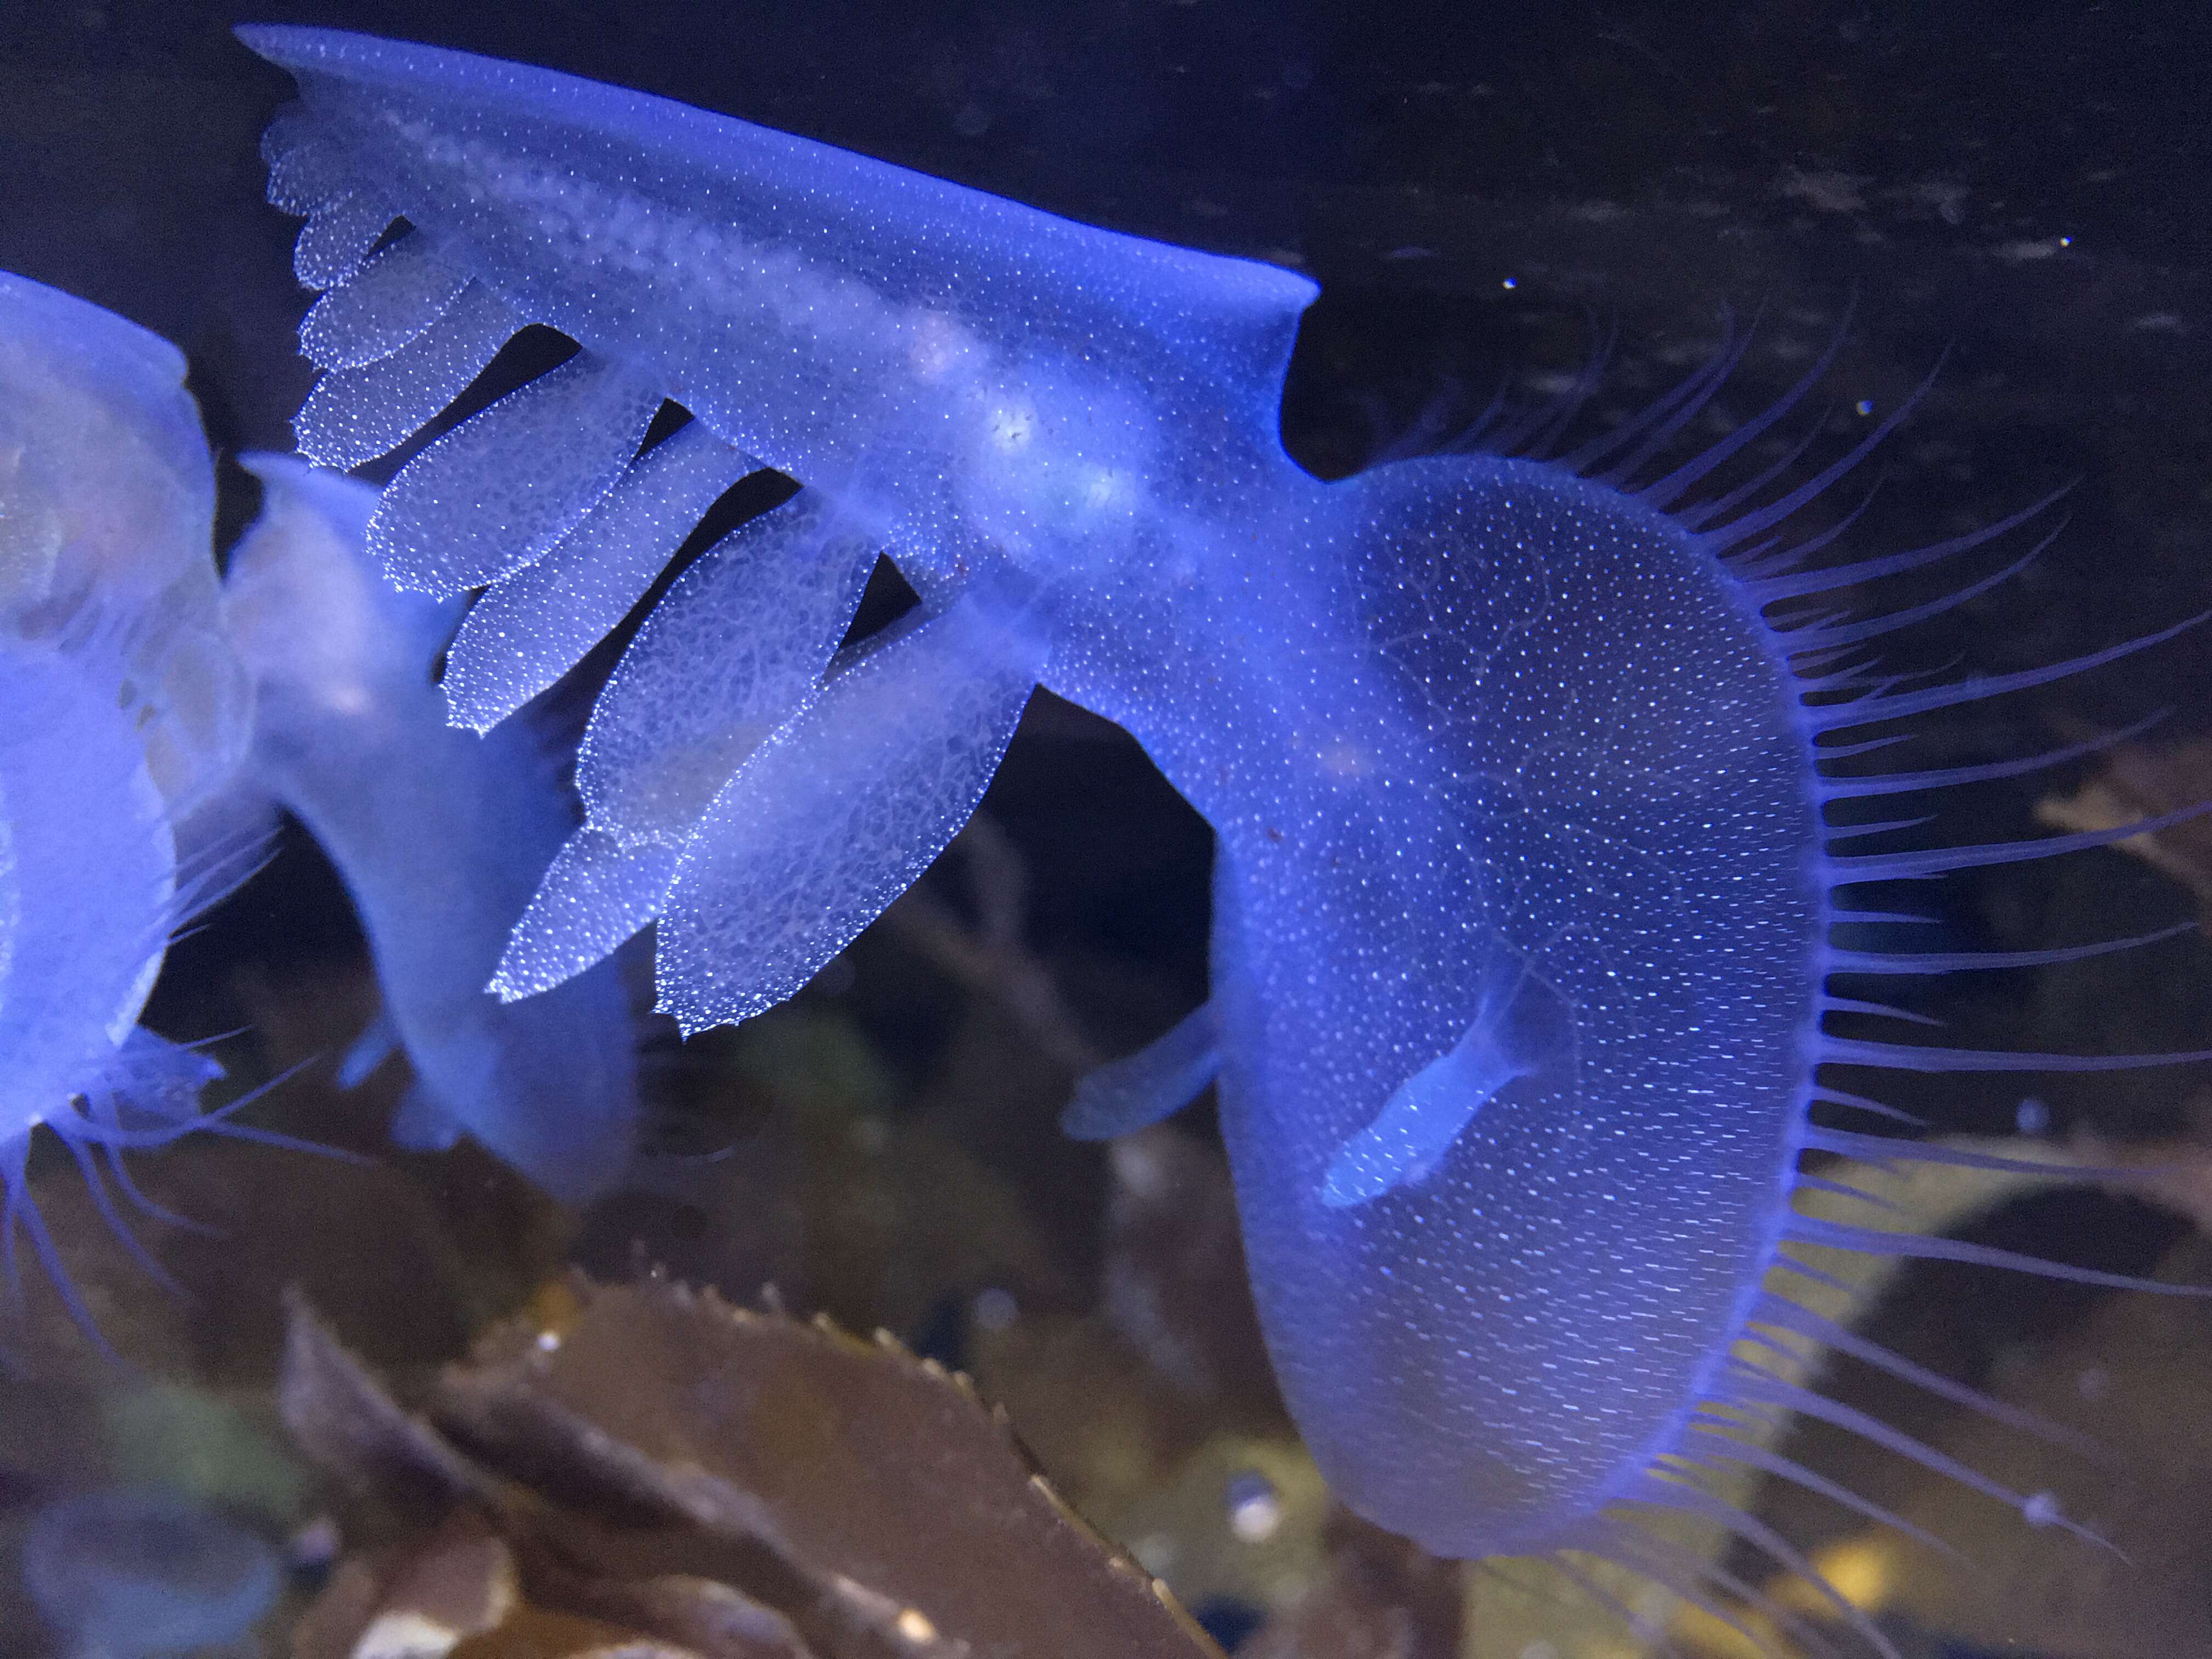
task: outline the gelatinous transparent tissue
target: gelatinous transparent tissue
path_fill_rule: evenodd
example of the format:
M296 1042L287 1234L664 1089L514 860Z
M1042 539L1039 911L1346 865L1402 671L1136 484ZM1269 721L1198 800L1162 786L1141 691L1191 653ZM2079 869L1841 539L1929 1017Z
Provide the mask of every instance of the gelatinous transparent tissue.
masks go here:
M295 276L304 287L325 290L347 282L356 275L374 246L397 216L388 206L371 192L359 192L314 213L302 228L295 250Z
M869 653L787 724L721 788L688 844L660 920L658 945L662 1004L688 1030L752 1015L791 995L932 863L980 800L1043 665L1036 642L981 601L963 598L947 612Z
M422 332L388 355L355 368L331 369L318 380L293 424L300 451L317 465L343 471L398 447L463 392L522 325L505 301L483 284L471 282L447 311Z
M310 359L325 369L356 368L392 353L423 332L447 311L470 282L467 269L440 257L429 238L413 231L374 255L348 281L325 293L309 311L301 330L302 349Z
M404 589L445 596L494 581L535 561L565 535L614 484L635 454L662 399L650 380L620 363L583 352L494 404L433 443L407 465L386 489L369 529L369 547L390 580Z
M877 554L873 544L839 522L835 507L810 492L734 531L684 573L648 617L599 700L578 760L578 781L592 825L626 840L684 840L738 764L813 695L854 614Z
M679 846L658 842L623 843L613 835L586 826L578 830L559 852L507 942L490 988L504 1000L515 1000L549 990L603 959L657 917L681 857Z
M85 1317L26 1178L26 1157L41 1125L58 1136L88 1171L94 1146L157 1144L191 1127L216 1063L137 1025L173 932L237 881L251 865L250 810L212 830L202 809L224 799L247 743L252 690L228 640L212 554L214 469L178 351L121 318L47 286L0 272L0 1243L11 1278L25 1237L70 1307ZM119 1218L98 1179L92 1201L111 1222Z
M572 529L537 561L491 586L471 608L451 645L443 684L456 722L482 732L498 723L559 679L629 613L716 497L757 464L720 439L703 422L693 422L648 450Z
M258 675L260 730L253 759L257 778L320 843L343 879L368 932L390 1038L405 1050L416 1078L392 1131L404 1145L444 1146L465 1132L556 1196L580 1201L621 1176L635 1123L635 1036L625 990L613 970L580 975L527 1003L504 1006L485 991L514 924L573 826L575 805L541 728L517 720L483 737L452 728L428 669L451 630L456 605L393 592L379 580L362 544L376 494L368 486L280 455L243 458L264 483L264 510L234 552L228 580L233 632ZM374 1040L360 1051L360 1067L374 1067L380 1054Z

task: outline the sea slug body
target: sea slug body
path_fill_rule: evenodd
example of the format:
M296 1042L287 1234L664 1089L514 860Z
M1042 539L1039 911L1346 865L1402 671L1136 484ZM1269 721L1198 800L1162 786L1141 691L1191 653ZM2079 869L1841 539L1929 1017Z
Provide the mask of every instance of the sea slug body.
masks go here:
M1828 1127L1832 1113L1881 1109L1828 1085L1822 1066L2087 1070L2170 1059L1997 1054L1832 1037L1829 975L1967 971L2022 960L1838 948L1855 885L2065 852L2117 837L1862 853L1827 818L1832 802L1972 785L2038 763L1875 773L1847 733L2044 683L2156 641L2010 676L1911 690L1862 676L1854 649L1954 600L1855 620L1818 597L1978 549L2033 514L1937 546L1838 567L1777 538L1901 417L1810 478L1750 460L1826 368L1706 453L1665 470L1661 459L1735 364L1726 350L1631 426L1557 461L1474 453L1390 462L1331 484L1291 463L1276 432L1283 374L1311 283L1289 271L1121 237L789 136L554 73L320 30L244 30L302 94L269 132L272 201L306 216L301 270L326 288L302 335L327 370L299 422L311 458L349 465L398 446L526 322L568 334L578 355L432 443L397 475L368 532L389 577L440 595L488 587L451 658L456 716L489 726L563 671L635 600L720 485L762 464L805 486L684 574L616 669L579 767L588 810L507 946L500 990L524 1001L654 921L660 1000L689 1030L750 1016L796 990L930 861L974 807L1036 684L1121 723L1216 831L1212 1002L1159 1045L1094 1079L1070 1113L1086 1134L1134 1128L1216 1080L1255 1296L1279 1382L1324 1475L1364 1515L1449 1556L1594 1551L1701 1594L1699 1575L1633 1524L1655 1510L1698 1514L1774 1544L1700 1482L1723 1464L1804 1474L1732 1433L1732 1413L1821 1403L1801 1384L1730 1355L1737 1339L1842 1336L1767 1285L1791 1240L1909 1254L1929 1242L1799 1217L1790 1202L1808 1151L1912 1156L1912 1144ZM922 605L884 635L840 649L868 562L891 556ZM638 453L664 398L691 422Z
M167 343L103 309L21 277L0 272L0 1182L5 1185L4 1252L12 1264L20 1231L73 1302L23 1174L33 1130L50 1127L76 1155L104 1212L120 1229L95 1152L126 1194L136 1195L119 1158L125 1148L160 1144L204 1123L198 1097L221 1069L205 1055L164 1040L137 1024L173 933L245 872L246 848L193 836L187 823L225 787L244 754L251 690L226 641L211 550L214 474L179 354Z
M45 1504L32 1522L21 1549L23 1584L33 1603L57 1634L70 1638L72 1652L117 1659L165 1659L181 1653L225 1648L241 1638L281 1595L284 1573L276 1551L261 1537L187 1496L160 1488L106 1488Z
M342 1077L356 1081L403 1048L416 1074L394 1125L395 1137L411 1146L443 1147L465 1132L557 1197L578 1200L617 1180L627 1166L636 1113L635 1032L621 975L605 962L530 1001L503 1005L484 989L511 927L574 822L556 754L529 719L516 719L484 737L449 726L430 668L457 620L456 607L385 588L362 550L374 490L284 455L242 457L264 487L263 511L234 550L224 596L233 637L258 690L251 771L304 824L336 865L361 911L384 997L384 1013L347 1058Z

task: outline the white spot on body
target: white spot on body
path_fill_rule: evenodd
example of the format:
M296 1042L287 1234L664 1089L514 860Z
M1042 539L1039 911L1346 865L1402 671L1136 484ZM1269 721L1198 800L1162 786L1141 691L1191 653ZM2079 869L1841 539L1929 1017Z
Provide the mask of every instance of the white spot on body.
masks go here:
M901 1610L895 1621L899 1635L907 1642L917 1645L933 1643L937 1639L937 1630L933 1622L917 1608L908 1607Z
M1180 1552L1176 1540L1170 1534L1162 1532L1154 1532L1138 1538L1130 1546L1131 1554L1146 1571L1156 1576L1164 1576L1173 1569L1179 1559Z
M1285 1516L1282 1501L1274 1486L1266 1477L1256 1473L1242 1475L1231 1481L1226 1492L1230 1531L1240 1541L1251 1546L1264 1543L1276 1534Z

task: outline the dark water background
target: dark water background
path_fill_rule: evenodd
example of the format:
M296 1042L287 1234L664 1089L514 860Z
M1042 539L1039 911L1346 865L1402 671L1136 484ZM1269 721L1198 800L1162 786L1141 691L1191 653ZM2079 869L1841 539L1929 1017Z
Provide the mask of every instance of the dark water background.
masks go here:
M1749 415L1856 306L1831 386L1840 448L1861 400L1889 409L1948 350L1943 374L1884 460L1886 486L1853 545L1876 551L1960 533L2073 478L2068 532L2033 570L1914 638L1905 664L2005 672L2094 648L2212 605L2212 12L2200 4L1461 6L1421 10L1206 0L1066 5L275 4L249 9L144 0L0 9L0 264L110 307L179 344L217 451L282 447L310 373L293 349L292 222L263 206L255 137L289 83L228 39L234 21L287 21L352 27L532 61L743 115L1130 232L1297 264L1324 287L1300 337L1285 415L1285 443L1318 472L1346 472L1423 421L1464 422L1500 384L1539 397L1617 330L1612 368L1587 420L1616 419L1700 359L1730 315L1764 321L1726 411ZM932 956L928 920L862 943L831 986L811 992L888 1078L889 1113L927 1120L1059 1228L1040 1304L1085 1303L1103 1200L1098 1154L1057 1146L1048 1129L1073 1043L1110 1054L1140 1042L1203 994L1207 834L1123 738L1041 698L984 809L1004 838L931 877L929 890L955 922L975 919L977 860L1006 858L1023 873L1022 940L1070 1011L1060 1050ZM309 850L289 843L274 867L171 958L154 1021L190 1036L309 997L300 1031L336 1030L361 970L343 896ZM2112 1051L2212 1045L2212 987L2197 945L2073 970L1925 988L1959 1043ZM2199 635L2102 674L1952 715L1922 752L1928 765L1998 757L2172 704L2172 739L2212 728L2212 640ZM1937 902L1958 941L2021 948L2154 927L2195 900L2117 852L1954 884ZM2087 1316L2080 1296L1970 1281L1972 1312L1943 1279L1891 1311L1969 1372ZM2183 1224L2148 1207L2091 1196L2051 1200L1996 1224L2008 1241L2096 1265L2148 1272L2173 1247ZM662 1194L592 1217L571 1248L605 1271L643 1251L712 1274L758 1265L718 1213ZM2202 1077L2161 1072L2040 1088L2058 1123L2145 1141L2188 1133ZM490 1173L407 1166L480 1239L543 1221ZM1999 1078L1908 1089L1909 1103L1951 1131L2008 1130L2024 1085ZM2066 777L1982 791L1946 821L1962 841L2019 835ZM682 1132L715 1143L754 1126L695 1079ZM2143 1594L2212 1610L2212 1565L2190 1557ZM474 1321L445 1314L436 1332L392 1337L398 1358L439 1358ZM222 541L252 514L251 486L225 462ZM959 1348L958 1322L929 1302L904 1334ZM498 1312L520 1253L508 1251L471 1308ZM240 1352L264 1347L273 1316L234 1311Z

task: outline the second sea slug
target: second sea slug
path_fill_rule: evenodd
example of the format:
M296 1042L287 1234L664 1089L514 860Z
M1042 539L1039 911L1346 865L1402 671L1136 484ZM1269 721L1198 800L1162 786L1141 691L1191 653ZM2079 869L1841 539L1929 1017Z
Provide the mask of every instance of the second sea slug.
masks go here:
M106 1182L136 1198L122 1155L223 1121L200 1112L201 1091L222 1073L214 1060L137 1024L173 934L247 871L254 848L194 823L229 785L246 746L252 690L227 641L211 547L215 476L180 354L166 341L96 306L29 280L0 272L0 1255L13 1273L19 1237L27 1237L66 1299L76 1302L25 1178L34 1131L49 1128L74 1154L103 1213L122 1231Z
M526 1002L503 1004L485 989L510 930L574 823L563 752L539 724L521 717L484 736L451 727L430 671L456 621L456 606L390 591L365 558L362 536L377 497L370 487L278 454L240 458L263 484L263 509L233 552L224 598L236 647L258 689L251 773L317 840L349 888L368 938L384 1007L344 1060L340 1080L357 1081L400 1049L415 1072L392 1127L395 1139L415 1148L445 1148L465 1133L557 1198L577 1202L615 1183L628 1169L637 1110L636 1030L617 965L607 961Z

